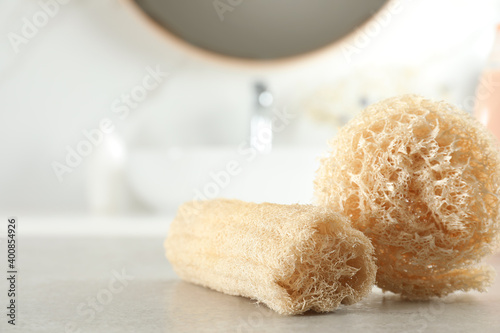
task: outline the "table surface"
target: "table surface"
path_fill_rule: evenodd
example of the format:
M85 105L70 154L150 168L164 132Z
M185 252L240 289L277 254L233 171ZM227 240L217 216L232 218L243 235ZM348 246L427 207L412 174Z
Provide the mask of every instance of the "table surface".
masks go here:
M355 305L342 307L335 312L324 314L309 314L291 317L282 316L246 298L230 296L181 281L175 274L163 254L163 236L80 236L52 237L31 235L19 239L18 319L16 328L6 324L5 313L1 315L0 331L45 332L284 332L325 331L335 328L343 332L386 332L463 331L500 332L500 284L498 280L488 293L461 293L428 302L407 302L390 293L383 294L376 287L371 295ZM500 255L488 259L498 270L500 266ZM2 290L0 301L5 297Z

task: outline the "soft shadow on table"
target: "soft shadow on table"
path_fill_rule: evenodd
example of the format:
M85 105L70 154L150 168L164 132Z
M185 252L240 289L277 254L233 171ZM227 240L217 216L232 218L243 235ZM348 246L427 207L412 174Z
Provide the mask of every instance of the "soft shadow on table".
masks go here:
M179 280L172 283L172 292L168 294L166 299L167 305L167 321L169 326L167 331L172 332L219 332L223 331L236 332L244 332L265 331L272 328L275 333L280 331L275 325L276 321L287 317L278 314L264 305L243 297L227 295L213 290Z
M171 332L296 332L316 330L322 330L326 327L342 327L342 332L376 332L397 331L414 332L470 329L488 320L495 329L500 327L500 322L491 323L491 316L498 308L499 302L490 304L483 293L460 293L443 298L422 302L407 301L392 293L383 293L377 289L365 299L351 306L341 306L337 311L330 313L318 313L311 311L299 316L282 316L263 305L246 298L228 295L203 287L178 280L170 280L166 287L169 291L166 295L166 331Z

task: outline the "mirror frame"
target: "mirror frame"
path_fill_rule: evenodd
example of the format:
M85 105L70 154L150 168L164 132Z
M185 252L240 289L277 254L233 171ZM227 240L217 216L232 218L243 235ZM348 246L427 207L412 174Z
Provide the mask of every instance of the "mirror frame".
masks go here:
M314 50L300 54L286 57L271 59L256 59L239 57L235 57L219 53L197 46L186 41L161 25L145 12L142 9L134 0L120 0L129 11L133 13L136 18L141 21L153 31L175 48L180 51L193 56L197 59L219 64L227 67L229 65L238 67L265 68L292 65L316 59L323 56L339 47L343 44L353 39L371 22L379 17L381 13L387 10L401 0L387 0L370 18L366 20L353 30L339 39Z

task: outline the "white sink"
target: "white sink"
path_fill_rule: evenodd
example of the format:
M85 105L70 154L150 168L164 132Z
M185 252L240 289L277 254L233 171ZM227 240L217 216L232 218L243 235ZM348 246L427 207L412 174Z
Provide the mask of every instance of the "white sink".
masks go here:
M318 165L318 158L321 152L317 149L305 148L274 148L269 154L259 154L247 146L242 145L238 147L200 148L157 150L136 150L129 153L124 164L124 177L133 196L143 204L156 211L167 212L175 210L183 202L195 199L208 199L218 197L234 198L258 202L295 203L310 203L312 199L314 173Z

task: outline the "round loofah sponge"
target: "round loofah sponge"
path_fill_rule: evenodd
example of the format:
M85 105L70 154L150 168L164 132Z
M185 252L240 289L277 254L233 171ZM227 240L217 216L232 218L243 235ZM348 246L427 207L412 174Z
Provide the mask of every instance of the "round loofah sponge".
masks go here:
M354 227L362 231L373 241L378 266L377 285L384 290L399 293L409 299L426 299L433 296L443 296L458 290L484 290L493 280L494 270L488 266L477 265L484 256L493 252L499 243L499 231L500 157L496 141L486 129L466 113L447 103L431 101L415 95L406 95L401 97L388 99L370 106L340 130L338 136L332 143L332 151L322 159L315 181L315 194L317 201L349 216Z

